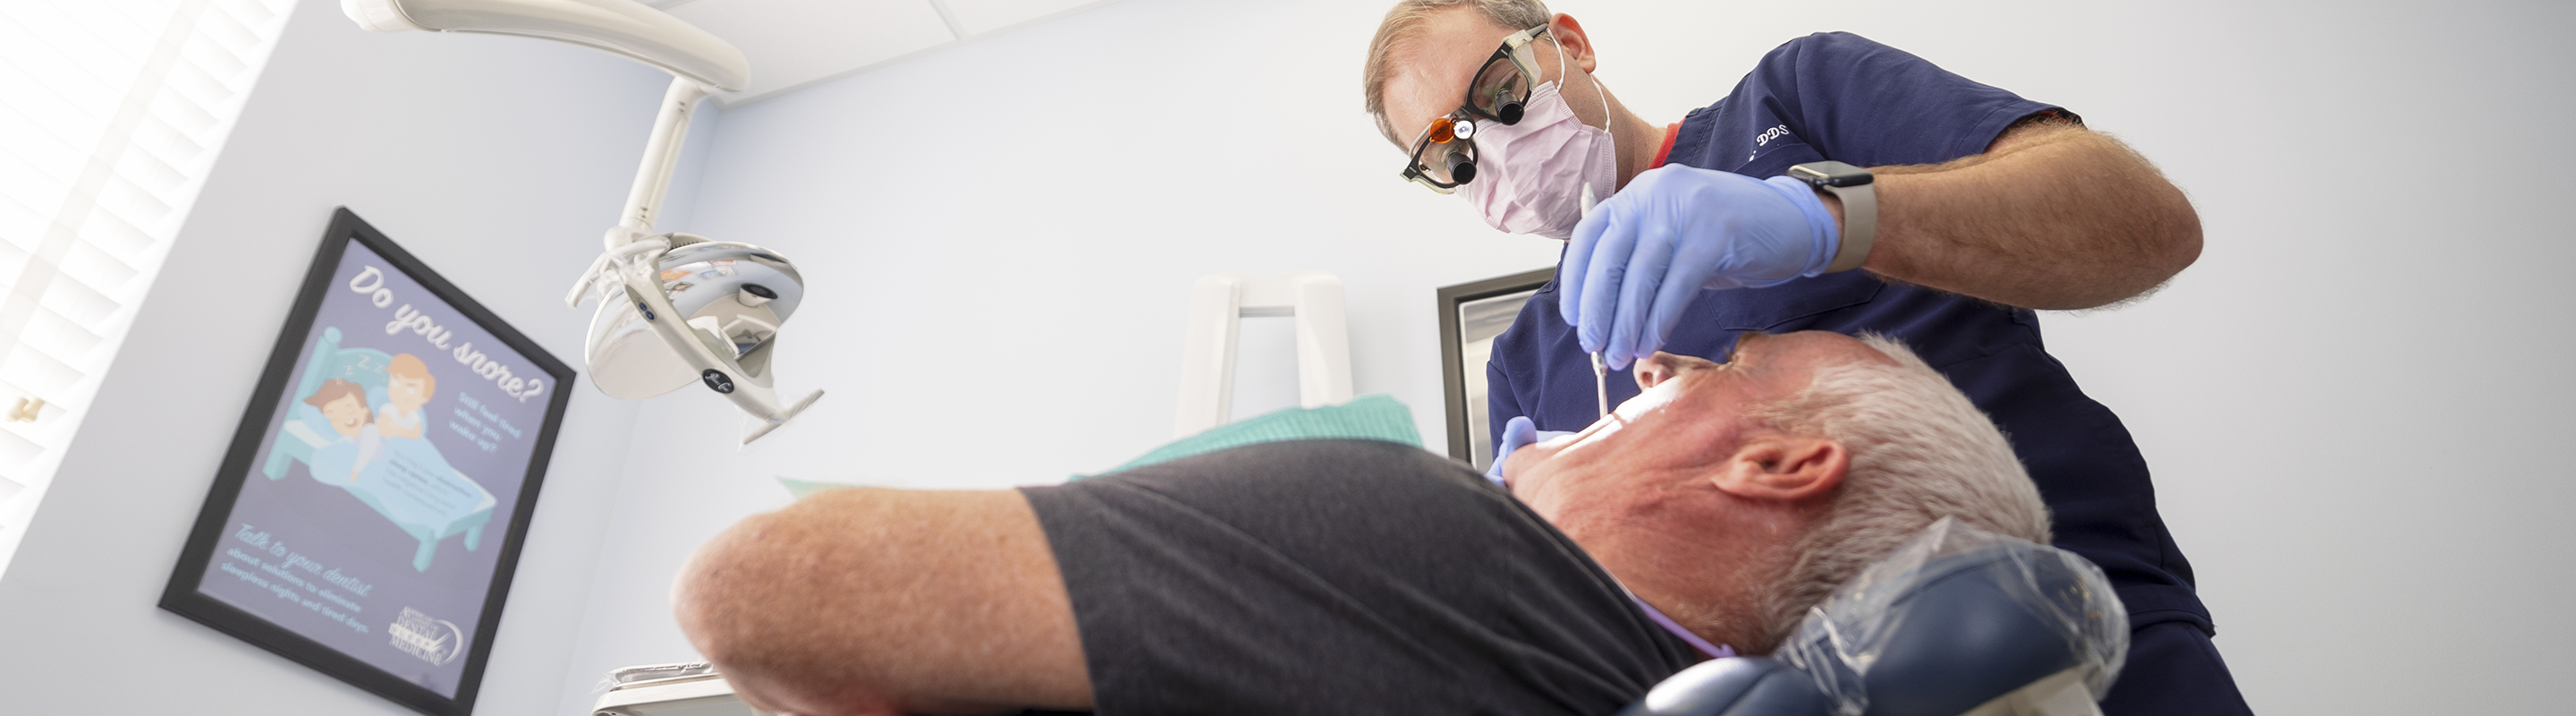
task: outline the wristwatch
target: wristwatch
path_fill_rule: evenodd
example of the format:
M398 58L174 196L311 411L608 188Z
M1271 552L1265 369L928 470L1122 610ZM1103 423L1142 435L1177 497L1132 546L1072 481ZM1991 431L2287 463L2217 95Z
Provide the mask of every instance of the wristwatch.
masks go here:
M1839 161L1822 161L1796 165L1789 168L1787 176L1834 195L1840 200L1843 210L1843 220L1839 250L1826 272L1840 272L1860 267L1865 261L1874 240L1876 217L1873 183L1874 177L1868 170Z

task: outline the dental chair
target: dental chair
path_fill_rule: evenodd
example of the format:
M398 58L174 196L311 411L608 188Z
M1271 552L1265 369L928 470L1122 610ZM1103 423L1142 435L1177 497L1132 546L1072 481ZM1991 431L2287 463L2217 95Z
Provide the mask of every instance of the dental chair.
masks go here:
M2099 569L2073 553L1980 531L1944 517L1893 554L1872 565L1815 609L1773 656L1708 660L1667 678L1617 716L2099 716L2098 702L2115 680L2128 648L2127 615Z
M2128 644L2127 614L2098 568L2067 551L1986 533L1945 518L1858 576L1813 610L1792 637L1771 656L1714 659L1675 673L1616 716L2099 716L2098 700L2107 693L2123 663ZM622 669L594 709L593 716L768 716L743 705L711 667L700 663Z

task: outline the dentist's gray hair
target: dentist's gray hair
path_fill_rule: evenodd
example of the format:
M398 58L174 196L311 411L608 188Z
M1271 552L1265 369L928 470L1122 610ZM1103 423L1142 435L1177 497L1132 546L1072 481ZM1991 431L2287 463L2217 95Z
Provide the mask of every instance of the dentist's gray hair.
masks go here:
M1795 630L1809 610L1868 565L1880 559L1945 515L1990 532L2047 544L2052 540L2047 508L2001 430L1961 392L1902 343L1871 333L1857 338L1895 363L1855 362L1821 368L1800 395L1754 410L1751 419L1792 434L1822 436L1839 441L1850 453L1850 466L1828 515L1795 542L1780 573L1761 597L1760 650L1767 651Z
M1387 63L1388 55L1417 38L1423 24L1432 16L1454 7L1469 6L1498 26L1517 31L1549 23L1553 15L1540 0L1401 0L1387 13L1370 45L1364 71L1365 109L1391 143L1403 144L1411 137L1399 137L1385 117L1383 90L1390 73Z

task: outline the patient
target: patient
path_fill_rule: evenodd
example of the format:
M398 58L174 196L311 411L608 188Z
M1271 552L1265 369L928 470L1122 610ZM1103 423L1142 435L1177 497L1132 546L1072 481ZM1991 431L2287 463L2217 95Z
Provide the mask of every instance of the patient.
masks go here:
M1695 641L1766 653L1832 588L1945 514L1992 532L2047 542L2046 510L2000 433L1946 381L1898 343L1824 333L1745 336L1727 364L1659 353L1635 370L1642 394L1584 432L1520 450L1504 466L1509 496L1468 468L1411 447L1372 441L1317 440L1270 443L1200 455L1064 485L1008 491L835 490L736 525L693 556L675 588L676 615L692 641L755 707L801 716L987 712L1017 708L1095 709L1104 714L1295 713L1612 713L1708 652Z
M335 432L359 446L345 482L355 484L366 466L380 452L382 437L375 423L368 420L370 412L366 405L365 389L354 382L334 378L328 379L303 401L323 413Z

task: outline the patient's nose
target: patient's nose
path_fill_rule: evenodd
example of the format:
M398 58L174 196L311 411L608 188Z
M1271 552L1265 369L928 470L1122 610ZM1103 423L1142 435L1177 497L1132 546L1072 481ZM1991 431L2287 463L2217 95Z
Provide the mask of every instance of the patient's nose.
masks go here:
M1664 352L1658 352L1636 363L1633 371L1636 381L1641 389L1650 389L1661 383L1677 377L1686 370L1684 357Z

